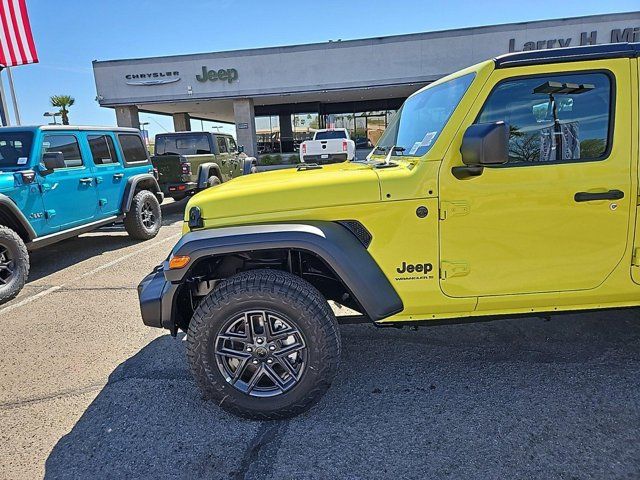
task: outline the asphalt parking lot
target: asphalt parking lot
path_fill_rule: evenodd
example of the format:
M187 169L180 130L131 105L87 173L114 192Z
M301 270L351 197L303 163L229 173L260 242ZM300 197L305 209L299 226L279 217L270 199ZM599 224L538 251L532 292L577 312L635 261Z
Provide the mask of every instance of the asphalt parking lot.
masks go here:
M182 203L164 205L165 224L158 238L145 243L132 242L118 226L92 233L33 253L31 281L17 299L0 307L0 442L2 446L0 478L210 478L232 479L523 478L640 478L640 310L560 316L548 321L534 318L411 330L379 329L366 325L344 325L342 366L337 380L320 404L302 416L283 422L254 422L238 419L202 400L187 370L183 342L141 324L135 287L141 278L166 256L179 234Z

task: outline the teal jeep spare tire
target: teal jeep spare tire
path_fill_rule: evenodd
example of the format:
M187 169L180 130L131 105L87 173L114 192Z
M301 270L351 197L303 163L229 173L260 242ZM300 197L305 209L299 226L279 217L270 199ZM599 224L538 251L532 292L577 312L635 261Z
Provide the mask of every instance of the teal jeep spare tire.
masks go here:
M15 297L25 285L29 271L29 257L26 246L23 241L17 233L8 227L0 226L0 304L8 301Z

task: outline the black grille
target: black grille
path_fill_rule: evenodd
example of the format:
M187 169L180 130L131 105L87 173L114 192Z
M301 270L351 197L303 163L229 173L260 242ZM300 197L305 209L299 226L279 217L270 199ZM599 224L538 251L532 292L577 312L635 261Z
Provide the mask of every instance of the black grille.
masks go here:
M370 232L359 222L355 220L346 220L337 222L349 230L353 234L357 237L360 242L367 248L368 248L372 240L372 236Z

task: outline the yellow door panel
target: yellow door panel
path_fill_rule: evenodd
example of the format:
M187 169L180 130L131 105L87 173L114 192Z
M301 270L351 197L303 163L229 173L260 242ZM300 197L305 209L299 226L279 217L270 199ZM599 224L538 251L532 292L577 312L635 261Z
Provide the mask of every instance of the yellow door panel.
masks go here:
M636 86L631 89L632 122L631 127L632 136L633 154L632 164L636 169L635 179L640 175L640 168L637 167L640 160L640 121L639 117L640 107L640 94L639 90L640 76L640 62L636 59L631 62L636 64L631 68L632 76L632 83ZM633 249L631 272L632 279L636 284L640 284L640 235L638 231L640 227L640 191L636 200L637 205L635 215L635 233Z
M493 168L485 168L481 175L460 180L451 174L451 166L462 165L458 144L453 144L440 172L441 219L440 224L440 248L444 274L440 275L442 292L453 297L507 295L593 289L603 283L621 261L627 248L627 237L631 214L635 215L635 186L631 179L631 121L629 59L601 62L583 62L496 70L485 86L485 92L464 121L463 130L475 120L490 92L505 78L540 76L541 82L558 78L567 83L565 76L571 70L587 73L608 68L615 80L611 85L615 123L617 127L607 141L610 145L597 144L604 152L602 161L581 161L598 140L589 138L598 134L592 118L581 112L581 98L590 98L592 103L601 98L575 95L570 102L558 94L553 101L541 94L539 102L532 105L506 104L504 121L517 128L523 120L516 112L530 113L534 129L517 131L521 138L512 135L510 157L529 160ZM549 118L571 118L572 114L583 122L565 121L557 131L544 126ZM623 198L599 200L597 195L612 191L622 192ZM466 266L462 274L447 275L448 264ZM557 162L550 138L555 135L558 140L561 162ZM540 130L535 129L538 116L542 117ZM558 110L550 117L554 103Z

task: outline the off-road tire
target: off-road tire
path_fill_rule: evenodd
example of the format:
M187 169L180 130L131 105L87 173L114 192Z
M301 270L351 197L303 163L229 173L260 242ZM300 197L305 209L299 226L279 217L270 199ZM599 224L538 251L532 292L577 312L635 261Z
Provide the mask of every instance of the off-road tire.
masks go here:
M212 176L207 179L207 188L209 188L217 186L221 184L222 183L219 177L215 175Z
M289 273L275 270L254 270L240 273L221 282L198 306L189 325L187 340L187 356L193 376L204 395L230 413L246 418L266 420L292 417L309 409L319 400L331 385L339 366L341 344L337 321L328 303L316 288L304 280ZM230 318L242 312L265 308L277 312L293 322L303 336L307 350L307 364L298 382L289 390L272 397L264 398L251 396L242 392L226 381L217 364L214 350L215 340Z
M133 198L129 211L126 215L124 221L124 225L127 232L132 238L139 240L148 240L154 238L157 234L161 226L162 218L160 205L156 196L151 192L147 190L141 190ZM146 212L149 208L153 214L153 220L150 222L145 218Z
M12 272L10 277L6 278L6 284L3 280L9 271L0 266L2 270L0 280L0 304L4 303L12 299L19 293L26 283L30 269L29 256L27 249L24 242L16 232L9 228L0 225L0 265L4 264L7 260L11 260Z

